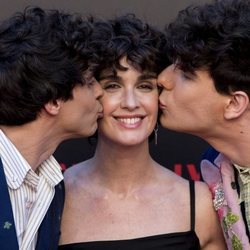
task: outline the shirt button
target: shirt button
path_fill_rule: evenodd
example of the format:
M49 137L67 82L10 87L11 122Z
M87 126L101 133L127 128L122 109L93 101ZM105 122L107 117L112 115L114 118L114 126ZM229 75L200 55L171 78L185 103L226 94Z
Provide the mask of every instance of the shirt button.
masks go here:
M236 187L236 183L235 182L231 182L231 186L233 190L234 189L235 191Z
M30 203L32 202L27 202L26 204L26 208L30 208L32 204Z
M12 178L12 182L16 182L18 178L17 177L13 175Z

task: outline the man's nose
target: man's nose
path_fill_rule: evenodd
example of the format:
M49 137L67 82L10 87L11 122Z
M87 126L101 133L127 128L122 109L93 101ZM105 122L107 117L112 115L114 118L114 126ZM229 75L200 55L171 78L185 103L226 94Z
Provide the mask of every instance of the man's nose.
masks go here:
M171 74L172 70L173 65L172 67L172 65L166 68L158 75L157 82L158 86L162 89L171 90L173 87L173 82Z

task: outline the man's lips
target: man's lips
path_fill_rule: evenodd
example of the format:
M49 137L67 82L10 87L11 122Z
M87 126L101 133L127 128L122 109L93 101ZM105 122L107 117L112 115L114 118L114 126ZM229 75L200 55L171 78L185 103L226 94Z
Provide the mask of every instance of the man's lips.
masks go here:
M99 109L101 110L97 112L98 119L103 117L103 109Z
M162 109L166 109L166 105L165 105L160 102L159 103L159 108Z

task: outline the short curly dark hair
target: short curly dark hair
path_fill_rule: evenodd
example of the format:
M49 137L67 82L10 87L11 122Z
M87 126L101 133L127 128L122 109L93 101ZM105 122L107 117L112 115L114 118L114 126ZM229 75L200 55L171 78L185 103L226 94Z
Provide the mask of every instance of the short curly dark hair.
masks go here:
M90 38L93 31L93 20L90 18L84 18L78 14L71 14L54 10L45 10L38 7L27 7L23 12L19 12L15 14L10 18L2 22L0 26L0 125L9 125L7 126L20 125L35 120L46 103L57 99L61 99L65 101L72 98L72 90L76 84L85 84L84 72L91 68L92 71L100 59L94 47L88 44L92 42Z
M105 45L101 48L99 47L98 55L102 55L102 63L96 72L96 78L99 79L100 73L104 70L109 69L113 70L114 76L117 72L117 70L127 70L120 64L120 60L125 57L127 58L129 64L141 72L147 72L159 74L169 63L167 56L164 53L164 49L166 42L164 33L157 28L152 26L135 16L135 14L130 13L125 15L119 16L109 20L96 20L95 22L94 32L92 35L93 45L96 47L95 43L102 39L102 41L106 41ZM97 137L97 132L95 135L89 138L89 142L92 144L92 139ZM151 135L150 140L154 137Z
M120 61L123 57L127 57L129 63L134 67L140 71L146 71L160 73L166 66L166 57L163 52L165 44L165 37L164 33L144 22L133 14L128 14L108 20L108 24L103 30L103 23L99 27L95 27L95 32L106 39L108 41L105 45L104 56L105 60L103 63L101 70L109 68L118 69L122 70L123 67L120 65Z
M224 94L229 94L233 91L240 90L244 91L250 96L250 0L217 0L207 4L188 7L179 13L176 19L165 28L166 33L167 45L165 51L171 62L176 64L180 68L185 71L192 73L200 69L208 71L214 81L215 87L218 92Z

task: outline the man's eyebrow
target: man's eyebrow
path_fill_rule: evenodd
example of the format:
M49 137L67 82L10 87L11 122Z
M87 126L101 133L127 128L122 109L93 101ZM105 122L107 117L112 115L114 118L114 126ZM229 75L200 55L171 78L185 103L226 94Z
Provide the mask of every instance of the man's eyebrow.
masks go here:
M196 78L198 77L197 74L195 70L191 70L183 69L184 68L177 66L179 65L175 65L174 70L174 71L177 70L181 71L186 74Z

